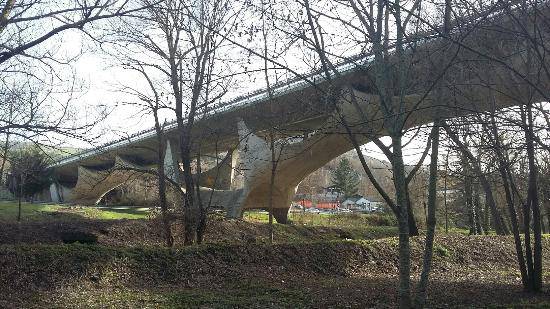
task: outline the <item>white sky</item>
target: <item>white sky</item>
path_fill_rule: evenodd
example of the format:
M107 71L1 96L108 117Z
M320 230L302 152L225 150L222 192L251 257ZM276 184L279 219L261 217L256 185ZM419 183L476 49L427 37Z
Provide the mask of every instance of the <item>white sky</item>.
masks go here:
M152 117L140 117L138 109L134 106L130 106L123 103L136 100L119 89L124 85L129 85L136 88L146 88L147 86L142 78L138 78L135 74L121 68L119 63L111 56L105 56L97 50L97 46L91 43L88 37L77 31L67 31L61 37L62 53L77 54L83 47L84 53L73 65L74 72L86 90L75 95L74 104L81 115L88 113L89 107L98 106L105 106L112 111L109 116L99 122L93 130L95 134L99 134L100 138L92 145L72 140L67 146L73 146L81 148L94 146L152 127L153 123ZM425 137L421 136L407 147L404 154L406 163L413 164L417 162L420 157L425 145ZM244 78L238 91L242 93L262 88L265 82L261 77L258 82L250 77L248 81ZM299 48L290 52L286 63L300 71L306 64L296 54L302 52ZM374 144L370 143L363 147L367 155L383 160L387 160L381 152ZM263 61L250 57L252 60L251 67L263 67ZM328 29L327 38L339 37L337 29ZM269 41L274 49L279 49L277 37ZM346 45L338 39L332 43ZM382 140L387 144L390 140L386 138ZM241 38L244 43L246 38Z
M85 90L77 92L74 96L73 103L82 119L91 118L93 107L103 106L112 112L105 118L98 122L91 135L97 135L101 137L92 145L78 141L67 141L66 145L81 148L96 146L133 133L153 127L153 119L140 117L138 109L134 106L125 105L124 102L136 100L119 89L124 85L130 85L137 88L143 88L147 87L143 79L128 71L121 68L119 63L110 56L103 55L87 36L78 31L66 31L56 37L57 41L49 42L37 48L49 48L50 44L54 46L59 46L58 55L69 57L84 52L72 65L71 69ZM312 63L305 63L304 58L311 62L315 62L315 57L311 57L311 51L305 51L297 48L290 51L286 60L287 65L294 67L299 71L303 71L304 67ZM420 157L425 145L425 135L421 135L418 139L410 143L404 152L406 164L415 164ZM336 51L346 50L353 38L343 36L336 28L330 27L325 29L330 40L334 39L332 43ZM238 90L241 93L262 88L265 83L262 77L257 80L251 78L243 78ZM366 154L381 160L387 160L381 152L372 142L363 147ZM272 36L268 42L273 49L282 49L280 42L285 41ZM250 67L263 67L263 61L256 58L250 57L251 61ZM256 36L252 43L246 43L246 35L241 39L244 45L258 44ZM303 53L310 53L308 57L299 54ZM384 137L383 142L388 143L389 139ZM59 70L63 74L68 73L68 71ZM167 120L173 119L169 116ZM355 44L354 49L359 45Z
M136 113L135 107L122 104L128 99L128 95L120 92L117 88L122 84L141 84L143 81L127 71L111 65L107 63L100 57L91 53L88 53L79 59L75 66L78 77L87 85L87 90L77 99L76 106L91 106L100 104L108 106L113 111L108 117L98 124L96 130L102 130L104 133L97 143L104 143L125 135L134 133L144 129L152 127L154 123L152 117L139 117ZM425 142L425 137L419 137L417 142L412 142L405 153L406 163L412 164L418 161L424 148ZM387 160L384 154L372 143L368 143L363 147L366 154L381 160ZM83 143L76 142L70 146L83 147L89 147L91 146ZM383 138L382 140L385 144L389 144L389 138Z

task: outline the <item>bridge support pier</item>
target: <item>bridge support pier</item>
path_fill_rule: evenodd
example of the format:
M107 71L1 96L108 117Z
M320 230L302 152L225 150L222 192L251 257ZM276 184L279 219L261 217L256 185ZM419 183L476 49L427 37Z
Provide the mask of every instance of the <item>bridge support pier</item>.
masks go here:
M273 210L272 214L276 221L281 224L287 224L288 222L288 213L290 208L273 208Z
M178 149L178 144L177 140L171 139L167 139L166 141L164 157L164 165L165 175L172 180L181 184L182 182L183 176L181 175L181 171L179 167L179 157L177 147Z
M239 120L238 129L239 137L241 141L239 145L238 152L234 157L238 157L238 164L233 163L234 167L242 176L242 193L235 200L235 205L228 205L227 214L229 217L242 216L243 211L247 209L269 209L270 194L273 194L272 199L273 204L272 214L278 222L284 224L288 222L288 212L290 207L292 196L294 195L296 187L294 179L289 177L283 172L276 171L275 183L272 189L270 188L272 163L271 160L271 150L267 141L254 133L248 128L243 120ZM276 143L274 152L286 155L295 154L292 149L288 154L286 151L286 145L284 140L280 140ZM235 188L234 184L231 188Z
M53 203L58 203L62 202L61 193L60 195L59 189L57 183L51 183L49 188L50 192L50 197Z

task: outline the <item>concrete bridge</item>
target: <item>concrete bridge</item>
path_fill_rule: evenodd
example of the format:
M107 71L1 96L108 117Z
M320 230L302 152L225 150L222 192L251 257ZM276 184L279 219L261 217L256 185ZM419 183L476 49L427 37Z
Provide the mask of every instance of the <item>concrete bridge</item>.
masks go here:
M213 206L224 208L230 217L239 217L245 209L268 208L271 170L271 151L266 137L269 129L274 128L277 138L275 145L278 162L273 197L275 219L285 223L291 199L297 186L305 177L331 160L353 148L345 129L341 125L343 118L350 125L356 138L362 143L370 142L370 137L387 135L384 118L370 73L375 63L371 56L363 55L339 65L330 83L320 71L274 87L274 98L270 100L265 90L220 105L196 121L193 131L193 153L218 159L210 160L212 168L198 175L206 200L211 196ZM418 40L414 50L407 50L407 62L412 64L407 74L410 78L404 98L395 98L396 104L401 101L405 103L403 112L408 114L405 129L432 122L435 115L447 118L524 104L530 93L536 102L548 98L532 88L549 89L548 77L540 76L528 82L509 68L524 73L524 51L518 49L517 36L513 31L502 31L510 22L509 18L496 16L453 43L440 37ZM164 145L158 145L154 130L143 132L98 148L65 158L52 165L57 181L50 188L52 200L90 205L97 203L106 193L133 177L139 176L136 170L152 168L156 163L156 149L166 147L165 167L174 180L180 170L178 159L178 134L175 123L165 128L168 142ZM327 103L328 88L337 90L337 105ZM549 42L547 33L541 33L543 42ZM441 66L449 66L443 74Z

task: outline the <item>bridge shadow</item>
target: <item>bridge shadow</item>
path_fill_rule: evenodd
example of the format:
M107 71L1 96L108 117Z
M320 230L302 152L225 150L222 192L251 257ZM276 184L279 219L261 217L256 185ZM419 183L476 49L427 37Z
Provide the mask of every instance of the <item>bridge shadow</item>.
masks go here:
M0 202L0 244L55 244L79 241L79 235L83 237L81 242L92 243L98 242L98 238L105 237L120 225L130 224L131 219L138 219L149 218L150 208L138 207L98 207L23 203L21 209L21 222L17 222L18 204L13 202Z

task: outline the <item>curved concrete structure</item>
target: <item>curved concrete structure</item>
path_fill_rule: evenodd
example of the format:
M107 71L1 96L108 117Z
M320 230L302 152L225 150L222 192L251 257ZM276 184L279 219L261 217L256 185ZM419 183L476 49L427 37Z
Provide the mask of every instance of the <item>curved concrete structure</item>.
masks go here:
M65 192L62 197L57 199L63 201L68 201L74 203L86 205L96 205L106 193L136 177L147 177L147 175L139 170L144 169L118 156L117 155L113 165L107 168L100 169L81 166L78 167L78 180L74 187L67 189L65 186Z
M213 154L221 149L229 154L217 166L200 174L203 200L211 198L213 205L226 208L228 216L239 217L244 209L267 208L269 201L271 166L271 151L266 136L269 128L275 128L277 138L275 150L278 160L273 197L276 219L280 222L286 221L286 214L296 187L302 179L334 158L353 148L340 122L344 118L351 126L354 134L361 143L367 143L371 137L388 135L384 127L388 122L380 111L379 98L371 93L375 87L372 80L372 58L362 57L339 66L338 72L329 83L319 72L307 76L307 81L299 80L275 87L273 100L264 92L221 105L204 117L197 120L192 133L195 138L194 153ZM435 113L446 118L522 104L525 90L535 86L545 90L550 88L548 76L540 75L529 84L521 80L515 82L513 87L509 87L510 71L507 67L491 60L474 51L491 52L496 48L508 66L522 67L523 56L514 43L514 33L501 31L509 19L494 16L500 27L482 27L475 29L455 47L442 48L443 38L426 39L417 45L411 60L409 91L403 98L404 106L400 112L408 114L405 129L431 122ZM169 176L176 181L179 170L177 147L178 134L175 125L170 125L166 133L169 141L168 145L158 145L153 130L59 161L52 166L60 183L68 187L73 186L71 197L64 200L92 204L108 191L137 173L127 171L156 164L156 148L166 147L165 167ZM436 64L446 63L448 57L452 61L442 77L437 75L440 69ZM333 93L338 89L337 108L327 98L327 89ZM549 33L540 33L546 39ZM544 99L539 95L535 101ZM470 46L463 49L460 44ZM401 101L396 97L396 104Z

